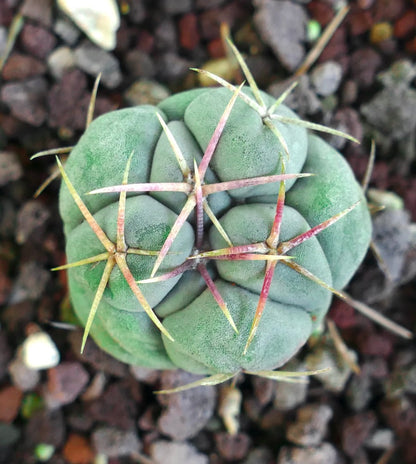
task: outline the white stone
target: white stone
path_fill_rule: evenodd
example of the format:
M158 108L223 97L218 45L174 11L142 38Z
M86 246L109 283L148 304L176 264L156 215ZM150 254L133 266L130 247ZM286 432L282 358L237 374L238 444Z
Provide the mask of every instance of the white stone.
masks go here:
M28 368L37 370L42 369L46 369L54 367L58 365L60 360L60 355L58 349L49 335L44 332L37 332L28 336L21 346L21 357L24 363Z
M80 29L84 31L93 42L105 50L111 50L115 48L116 42L116 32L120 25L120 17L117 5L116 0L58 0L58 5L77 25Z
M70 48L66 46L62 46L53 51L48 57L48 66L53 76L57 79L61 78L65 72L75 67L75 57L73 52Z

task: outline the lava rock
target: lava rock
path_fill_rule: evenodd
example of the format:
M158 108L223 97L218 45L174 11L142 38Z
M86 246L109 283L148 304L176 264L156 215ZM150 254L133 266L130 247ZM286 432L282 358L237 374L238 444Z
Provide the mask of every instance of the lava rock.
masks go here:
M81 331L73 331L69 334L68 339L72 348L72 352L76 355L79 360L91 364L96 370L101 371L119 378L125 377L128 372L128 367L124 364L107 354L98 347L91 338L88 339L83 352L81 356L80 349L83 335Z
M20 179L23 173L22 167L16 154L11 152L0 152L0 188L10 182ZM3 222L3 215L2 220Z
M158 420L158 427L160 431L175 440L183 440L191 438L197 435L200 430L204 427L213 414L215 405L216 393L214 387L198 387L183 392L162 396L158 396L158 400L167 407ZM161 380L161 389L169 389L195 381L198 377L180 370L176 371L166 371L162 373Z
M244 433L240 433L232 435L226 432L221 432L214 435L217 448L221 456L228 461L232 461L244 459L248 452L251 442L250 437Z
M1 100L9 106L11 112L16 118L33 126L40 127L46 119L47 115L46 107L45 103L47 91L47 83L45 79L41 77L36 77L31 79L16 83L9 83L2 86L1 93Z
M87 407L87 410L92 417L98 421L104 422L109 425L124 430L130 430L134 428L135 422L135 418L137 411L137 405L125 384L121 382L117 382L110 385L101 397L89 403Z
M152 444L150 452L151 457L155 464L175 464L179 463L196 464L208 464L208 457L198 452L193 446L188 443L171 442L160 440Z
M293 447L287 447L285 446L281 448L277 460L277 464L323 464L321 463L330 464L335 464L337 461L337 453L335 448L330 443L324 443L317 447L309 447L305 448Z
M26 23L21 31L20 36L21 42L23 47L28 54L44 60L55 47L57 40L53 34L49 31L41 27L28 23Z
M342 77L342 68L340 64L334 61L327 61L327 62L317 65L314 69L311 74L311 81L316 91L316 93L322 96L326 96L334 94L337 90L341 81Z
M102 72L101 81L103 85L111 89L118 87L122 81L122 76L118 60L111 54L94 45L88 41L84 41L75 51L75 58L78 67L87 73L95 77Z
M36 413L30 418L25 428L25 445L31 448L40 443L50 444L57 448L58 447L62 446L65 436L65 425L62 410L58 409L53 411L43 410Z
M46 27L52 26L52 4L51 0L25 0L21 8L20 12L23 16L41 24Z
M343 421L341 435L343 449L346 454L351 457L355 456L368 438L376 425L376 418L374 412L363 412L350 417Z
M45 64L41 61L31 56L15 53L9 57L4 66L2 71L2 75L5 80L17 80L19 81L31 78L45 74L46 70Z
M0 390L0 422L10 423L14 421L19 411L22 399L22 391L14 386L9 385L5 387Z
M352 54L350 63L351 71L351 75L360 87L365 88L369 87L374 81L375 75L382 65L382 60L379 54L371 48L363 48L358 50Z
M173 1L169 0L161 0L160 3L160 7L163 11L169 15L174 15L189 12L192 8L192 0L177 0Z
M137 433L133 430L121 430L111 427L99 427L92 433L92 442L97 453L102 454L110 458L114 458L131 454L132 453L137 453L141 448L141 443L138 438Z
M327 405L321 404L323 405L307 405L301 408L297 412L297 421L289 425L286 431L286 438L293 443L304 446L312 446L319 445L322 441L327 431L327 425L333 414L332 409Z
M85 388L89 379L89 375L79 362L62 362L56 367L48 370L48 380L47 389L44 393L46 403L48 404L49 408L56 408L73 402Z
M39 299L43 293L51 277L50 272L43 268L39 263L32 261L23 264L15 282L10 299L10 303L17 303L28 299L34 301Z
M300 64L305 55L305 49L303 44L306 40L306 32L307 16L305 10L302 6L287 0L279 1L261 0L257 0L256 5L257 10L254 16L254 22L263 41L269 45L281 63L289 71L294 71Z
M50 211L43 203L37 200L28 200L19 211L17 216L16 241L19 245L25 243L35 233L39 233L39 229L46 223L50 216Z
M13 384L17 386L21 391L29 391L34 389L38 384L40 380L40 372L36 370L30 369L26 366L20 358L16 358L10 363L8 368Z

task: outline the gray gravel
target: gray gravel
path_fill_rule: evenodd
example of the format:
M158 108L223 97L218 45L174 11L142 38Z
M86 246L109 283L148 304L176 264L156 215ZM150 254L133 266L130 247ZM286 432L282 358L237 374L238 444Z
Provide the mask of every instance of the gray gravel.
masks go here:
M320 64L315 67L311 73L311 80L317 94L321 96L328 96L334 94L337 90L340 84L342 76L342 68L340 64L336 62L332 61L327 61L327 62Z
M293 443L304 446L315 446L320 444L326 435L328 423L333 414L332 410L328 405L322 404L309 404L297 410L297 417L295 422L289 425L286 431L286 438Z
M120 85L122 78L119 63L113 54L109 53L94 45L88 41L84 41L75 51L75 57L77 65L80 69L95 77L100 73L102 73L101 81L103 85L111 89L115 88Z
M304 448L294 447L282 447L278 455L277 464L328 464L335 464L337 461L337 453L335 448L330 443L324 443L317 447L308 447Z
M181 463L185 464L208 464L208 457L198 452L193 446L188 443L171 442L160 440L152 444L151 449L151 457L155 464L177 464Z
M305 48L303 44L306 39L306 32L307 16L303 7L295 3L287 0L280 1L266 0L255 0L256 11L254 18L254 22L261 37L265 43L269 45L283 66L289 71L294 71L301 63L305 55Z
M212 416L214 412L216 397L216 390L212 387L199 387L179 393L167 395L159 395L158 400L167 407L160 417L158 423L159 430L164 434L176 440L183 440L191 438L197 435L203 428ZM198 379L197 376L179 370L177 371L163 371L161 378L161 389L165 389L174 388L180 385L184 385Z
M92 432L92 442L97 452L110 458L128 455L135 452L139 452L141 449L141 443L138 438L137 433L133 430L122 430L112 427L100 427Z

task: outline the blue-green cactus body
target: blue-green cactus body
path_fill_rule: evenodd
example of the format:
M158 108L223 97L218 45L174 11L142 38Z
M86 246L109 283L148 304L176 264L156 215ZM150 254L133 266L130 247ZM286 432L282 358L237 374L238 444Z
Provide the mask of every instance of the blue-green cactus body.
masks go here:
M114 266L90 333L102 348L125 362L155 368L182 368L191 372L206 374L267 370L281 366L295 354L321 322L330 305L331 292L282 263L277 264L264 312L254 339L244 355L244 351L264 280L265 261L211 261L207 263L207 268L229 310L238 330L233 330L195 266L165 281L137 284L174 340L162 335L146 315L118 267ZM85 195L93 189L121 184L128 157L132 154L128 183L163 182L183 182L183 175L155 112L165 120L192 171L194 160L199 164L217 124L231 97L228 89L198 89L169 97L157 107L146 106L111 112L93 121L69 157L65 170L73 185L110 240L115 244L120 193ZM285 182L287 192L279 241L289 240L360 201L359 206L332 226L288 252L294 261L331 286L340 289L347 284L365 255L371 237L371 224L366 202L350 168L339 153L318 137L309 135L304 128L294 125L274 123L286 141L290 156L285 165L285 173L314 173L313 177L294 179ZM284 148L257 112L238 97L203 180L207 184L281 173ZM206 200L233 244L242 245L264 242L269 235L275 214L279 183L239 188L209 195ZM125 229L126 247L150 251L160 250L187 199L187 194L179 192L127 193ZM106 251L82 216L63 182L60 197L60 209L65 227L68 262L75 262ZM100 262L69 269L69 284L73 306L82 323L86 321L106 263ZM156 275L173 271L195 253L195 215L193 211L180 231ZM127 263L136 281L150 278L156 255L127 254ZM203 252L230 246L205 214ZM292 111L280 104L275 112L286 117L296 117ZM263 93L263 99L271 106L273 98Z

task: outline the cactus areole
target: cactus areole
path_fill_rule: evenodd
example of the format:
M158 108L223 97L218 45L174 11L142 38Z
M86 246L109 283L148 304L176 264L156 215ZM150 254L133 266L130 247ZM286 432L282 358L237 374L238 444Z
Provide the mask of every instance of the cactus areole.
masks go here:
M371 222L365 198L350 168L342 156L324 140L308 131L295 113L269 95L246 87L236 89L221 87L187 91L167 98L157 106L140 106L114 111L99 117L91 123L61 169L64 178L60 193L60 211L64 222L70 294L75 312L86 328L84 341L88 333L102 349L126 363L153 368L168 369L180 368L196 374L222 375L273 370L290 360L320 326L330 305L333 291L342 289L349 281L364 257L370 242Z

